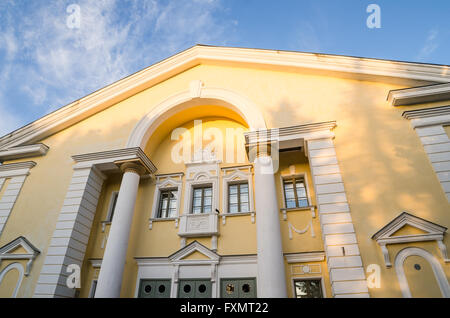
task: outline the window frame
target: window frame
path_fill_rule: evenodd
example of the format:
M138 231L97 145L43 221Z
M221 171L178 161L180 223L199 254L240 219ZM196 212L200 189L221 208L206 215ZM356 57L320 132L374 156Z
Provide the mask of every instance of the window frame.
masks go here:
M227 185L227 213L232 214L243 213L247 213L251 212L250 207L250 189L249 182L246 180L239 180L241 181L228 182ZM231 212L230 205L231 207L231 202L230 197L231 193L230 192L230 188L231 186L235 186L237 185L238 187L237 197L238 199L238 211L236 212ZM240 193L241 195L240 189L243 184L247 184L247 199L248 199L247 203L248 211L241 211L241 200Z
M117 205L118 195L119 197L119 191L112 191L109 204L107 216L105 220L107 222L112 222L112 221L114 214L115 209Z
M281 179L281 184L283 195L284 201L284 208L287 209L298 209L307 208L311 206L312 205L308 187L307 176L306 174L299 174L295 175L290 175L282 176ZM293 186L294 197L296 206L294 207L288 207L287 205L287 201L288 201L286 196L285 185L286 181L291 182L292 182ZM297 188L296 184L298 180L302 181L303 185L305 189L305 198L307 202L307 206L299 206L299 201L297 193Z
M156 213L155 218L158 219L171 219L178 216L169 216L169 212L170 208L169 207L171 202L175 201L177 206L175 214L178 214L178 196L179 190L176 186L171 188L167 188L159 189L159 196ZM173 199L168 198L166 209L166 215L165 217L161 216L162 208L162 198L163 194L168 192L170 194L174 192L177 193L176 197Z
M214 187L212 183L208 183L204 184L192 185L191 203L190 212L189 214L194 215L205 214L209 214L214 212L213 200L214 196ZM197 189L201 189L202 191L201 199L201 203L200 207L201 209L200 213L194 213L194 206L195 190L199 190ZM211 191L211 212L204 212L204 200L205 196L204 195L205 189L210 189Z
M326 290L324 282L324 278L321 276L311 276L307 277L293 277L292 280L292 288L293 295L292 293L293 298L297 299L296 288L296 282L299 281L315 280L320 281L321 292L322 294L322 298L327 298L326 294Z

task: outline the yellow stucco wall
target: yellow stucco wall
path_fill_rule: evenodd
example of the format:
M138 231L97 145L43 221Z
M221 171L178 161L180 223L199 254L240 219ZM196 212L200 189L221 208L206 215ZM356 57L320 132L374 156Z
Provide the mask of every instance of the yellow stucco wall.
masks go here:
M337 120L335 144L338 159L364 265L381 264L381 277L388 282L383 288L369 290L373 297L399 297L394 270L384 268L381 248L370 238L376 231L404 211L447 227L450 223L448 215L449 205L417 135L401 114L405 110L446 105L449 101L427 104L394 108L385 101L389 90L403 87L398 85L292 72L207 65L199 65L127 99L79 123L41 141L51 148L45 157L30 158L38 164L31 170L0 238L0 247L22 234L41 250L41 255L36 259L30 276L22 283L21 296L31 297L38 278L73 171L71 155L123 148L135 124L158 103L179 92L188 89L190 81L201 79L207 87L220 87L242 94L255 103L261 111L269 128L332 120ZM128 277L123 286L122 295L134 296L135 279L131 278L138 269L132 257L145 255L142 249L156 237L167 240L167 245L153 247L156 254L169 254L179 248L179 241L168 238L177 235L172 221L154 223L153 229L149 231L147 222L153 198L153 186L150 180L143 180L140 187L124 275ZM249 238L238 253L254 251L256 231L248 216L227 219L227 223L221 230L230 240L219 241L219 249L238 252L227 229L245 227ZM87 257L100 257L97 251L103 235L100 230L100 221L104 219L107 208L108 191L118 190L120 177L105 184L89 244ZM173 128L172 123L159 131L159 138L145 150L159 169L158 173L182 171L158 157L166 147L152 147ZM317 218L313 221L317 238L307 241L305 249L322 249L319 223ZM300 228L307 220L306 213L289 212L289 219ZM281 219L284 247L290 251L296 250L295 240L289 240ZM295 167L307 171L307 167L300 160ZM448 264L441 263L448 275ZM449 240L447 234L443 242L448 246ZM212 116L210 110L201 115ZM278 174L276 180L279 189L280 183ZM310 182L310 195L314 191ZM281 191L278 201L281 208ZM235 114L233 119L239 121Z

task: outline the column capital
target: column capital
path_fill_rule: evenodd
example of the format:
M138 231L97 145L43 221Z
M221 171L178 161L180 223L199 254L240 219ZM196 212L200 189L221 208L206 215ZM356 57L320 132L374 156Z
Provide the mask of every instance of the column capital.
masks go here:
M138 160L131 160L129 161L123 161L115 162L119 167L123 173L129 172L133 172L139 175L140 176L147 174L147 170L143 164Z

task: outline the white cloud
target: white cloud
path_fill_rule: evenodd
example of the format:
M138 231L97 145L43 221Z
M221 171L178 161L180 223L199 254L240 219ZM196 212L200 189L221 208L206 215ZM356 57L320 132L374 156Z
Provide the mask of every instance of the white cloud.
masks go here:
M432 29L430 30L429 30L427 38L424 45L417 56L418 61L423 61L427 59L439 46L437 39L439 32L437 29Z
M3 121L11 116L6 113L9 108L16 107L17 103L7 98L6 90L13 89L16 94L20 93L33 105L21 105L24 116L27 116L27 107L38 107L41 115L49 112L172 54L198 43L227 44L224 40L235 25L230 22L220 21L217 14L223 10L221 2L217 0L203 0L181 1L176 0L156 1L108 0L83 0L73 1L60 0L48 3L34 2L24 8L19 7L15 2L3 3L0 8L6 11L5 20L0 23L0 63L5 65L0 70L0 78L9 78L11 82L8 88L0 87L0 121L0 127L6 127ZM72 29L67 26L67 8L72 2L80 6L81 22L79 29Z

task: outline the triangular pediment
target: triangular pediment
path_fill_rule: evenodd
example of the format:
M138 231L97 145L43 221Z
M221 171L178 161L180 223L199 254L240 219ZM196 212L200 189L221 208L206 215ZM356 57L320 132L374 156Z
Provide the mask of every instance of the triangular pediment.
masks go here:
M426 238L435 239L435 237L443 236L447 228L439 225L427 220L417 217L406 212L403 212L372 236L373 239L380 243L384 243L388 244L404 242L405 240L410 241L415 238L421 241L426 240Z
M33 255L33 256L40 253L40 251L35 247L25 238L21 236L10 242L0 248L0 258L5 256L8 255Z
M197 45L109 85L75 101L15 131L0 138L0 149L9 149L15 147L32 144L40 141L122 101L198 65L204 64L213 65L224 65L250 67L256 66L276 70L286 69L322 73L327 70L327 76L331 75L355 79L386 81L388 77L402 80L406 83L412 80L423 80L425 76L429 83L445 83L449 81L450 75L446 73L447 67L422 63L396 61L323 54L318 55L311 53L286 51L272 50ZM194 96L201 90L194 84L189 88Z
M197 241L194 241L188 245L173 254L169 256L169 260L174 263L183 262L197 262L197 261L209 263L214 263L219 262L220 256L208 248Z

